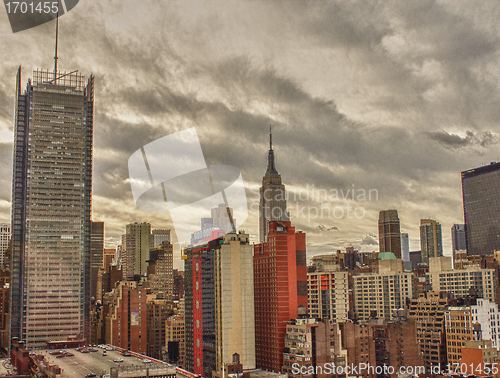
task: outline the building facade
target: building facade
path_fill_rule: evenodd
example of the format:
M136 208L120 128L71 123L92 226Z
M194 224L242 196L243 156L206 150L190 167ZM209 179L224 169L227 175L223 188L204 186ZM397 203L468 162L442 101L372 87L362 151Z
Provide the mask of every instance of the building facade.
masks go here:
M492 163L492 164L462 172L462 184L464 215L466 238L466 247L468 255L486 255L493 254L495 250L500 250L500 192L498 188L500 185L500 163Z
M285 338L284 361L282 372L288 374L289 377L309 377L314 376L318 378L345 377L348 375L343 371L337 370L337 367L345 368L346 364L346 351L342 350L341 337L337 324L332 323L329 319L302 318L291 320L289 325L287 325Z
M126 226L126 232L122 237L122 248L121 252L122 258L122 268L124 272L124 278L130 280L134 278L134 275L146 275L148 262L151 248L154 248L154 237L151 233L151 224L145 222L141 223L131 223Z
M159 246L164 242L167 241L167 242L171 242L171 238L170 231L169 229L152 229L154 249L155 248Z
M1 223L0 226L0 266L3 267L5 262L4 259L4 255L9 245L9 244L11 237L11 232L10 223Z
M98 273L99 269L103 266L104 246L104 222L91 222L91 241L90 248L91 252L90 271L90 296L96 298L97 296L97 289Z
M308 282L308 302L309 316L312 318L322 319L327 318L336 323L343 322L348 317L349 305L349 276L348 272L342 271L315 271L307 274Z
M258 368L276 372L279 372L283 364L283 348L287 322L291 319L298 318L299 313L306 314L308 301L306 254L306 237L305 233L295 231L290 222L270 221L269 226L268 242L256 245L254 255L254 275L256 363Z
M446 367L447 361L446 344L445 323L444 316L450 301L447 297L435 292L428 292L421 295L417 298L412 299L409 308L409 317L416 319L416 325L417 339L421 350L424 365L428 371L433 366L441 365Z
M362 321L368 321L374 314L378 318L389 320L393 318L393 310L398 309L405 308L407 299L411 299L413 292L413 274L408 272L403 272L403 263L401 259L391 259L379 260L379 272L375 273L363 273L352 277L353 283L353 303L357 318Z
M36 70L33 74L33 81L28 81L25 92L21 92L21 68L19 68L16 81L16 107L14 141L12 199L12 248L11 336L23 341L27 347L44 346L48 340L65 340L71 337L90 338L90 251L94 83L92 75L85 86L84 76L76 72L67 74Z
M383 210L379 212L378 226L379 232L379 252L393 252L397 259L402 257L401 252L401 243L400 222L397 210Z
M109 311L106 320L106 343L139 353L148 353L147 312L147 292L146 288L134 281L122 281L112 291L105 296L109 307Z
M173 278L173 246L169 241L165 241L159 246L150 250L150 257L148 263L148 280L150 283L153 294L163 293L164 299L172 302L173 296L174 283Z
M495 288L496 276L496 269L484 269L474 265L470 265L466 266L462 269L452 269L451 257L444 256L437 258L430 258L429 270L426 274L426 282L434 292L452 292L456 298L464 298L470 295L476 295L482 298L488 299L492 302L496 302L496 292Z
M465 225L463 224L454 224L451 229L452 248L453 256L454 258L456 251L462 250L466 251L466 246Z

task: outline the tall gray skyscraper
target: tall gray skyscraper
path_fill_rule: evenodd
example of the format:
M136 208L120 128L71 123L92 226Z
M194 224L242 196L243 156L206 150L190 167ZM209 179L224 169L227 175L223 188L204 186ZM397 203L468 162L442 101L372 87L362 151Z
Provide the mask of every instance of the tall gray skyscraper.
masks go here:
M379 252L392 252L397 258L401 259L401 243L400 222L397 210L383 210L379 212L378 226L379 230Z
M463 201L465 226L466 246L468 255L489 255L493 254L495 250L500 250L500 163L492 163L489 165L466 171L461 173L462 181Z
M25 91L21 90L21 68L19 68L16 83L16 102L12 197L12 229L11 336L25 341L28 347L45 346L48 340L66 340L70 337L90 339L90 250L94 84L92 75L85 86L84 76L76 72L65 74L55 71L33 71L33 81L28 81Z
M421 253L421 261L428 265L430 257L438 257L443 256L442 239L442 233L441 224L435 220L427 219L420 219L420 231Z
M259 223L260 241L262 243L267 241L267 235L269 231L269 222L274 220L289 221L289 215L286 208L286 196L285 187L282 183L281 175L278 172L275 165L274 152L272 148L272 135L270 129L270 147L268 155L268 161L267 170L263 179L262 185L260 189Z

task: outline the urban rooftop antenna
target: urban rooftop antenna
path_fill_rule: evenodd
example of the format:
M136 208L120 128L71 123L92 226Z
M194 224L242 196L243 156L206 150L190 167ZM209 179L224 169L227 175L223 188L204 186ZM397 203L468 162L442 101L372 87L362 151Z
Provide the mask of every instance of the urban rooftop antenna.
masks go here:
M58 51L58 25L59 11L57 12L56 21L56 27L55 46L54 67L54 78L46 83L52 83L57 84L57 80L64 77L72 74L78 72L78 70L75 70L71 72L65 74L58 77L57 74Z
M57 74L57 70L58 52L58 21L59 11L57 12L56 21L56 29L55 44L54 69L54 81L56 80Z
M272 127L270 124L270 150L272 150Z

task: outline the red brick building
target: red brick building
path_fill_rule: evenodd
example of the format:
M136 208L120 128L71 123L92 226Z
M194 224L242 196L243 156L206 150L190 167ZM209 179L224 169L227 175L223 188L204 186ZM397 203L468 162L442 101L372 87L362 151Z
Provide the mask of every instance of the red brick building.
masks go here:
M147 296L146 289L134 281L123 281L109 294L109 313L106 319L106 343L139 353L147 353Z
M306 235L301 232L296 232L290 221L270 221L269 226L268 241L255 246L254 259L254 280L256 364L258 368L279 372L283 364L283 355L285 344L286 327L289 321L299 317L299 312L306 313L308 301L307 292Z

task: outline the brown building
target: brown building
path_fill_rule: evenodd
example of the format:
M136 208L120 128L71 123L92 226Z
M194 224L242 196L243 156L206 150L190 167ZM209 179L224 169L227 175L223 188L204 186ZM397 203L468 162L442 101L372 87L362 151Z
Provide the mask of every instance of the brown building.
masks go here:
M166 327L166 319L173 314L172 303L171 301L163 298L163 293L155 294L148 295L147 302L147 321L148 343L148 356L162 360L166 357L166 351L165 347L166 341L166 337L165 333Z
M368 366L373 367L348 373L354 375L368 377L385 376L396 377L400 367L413 367L422 366L422 359L417 339L416 320L394 315L392 320L385 323L380 319L370 319L368 323L356 324L350 322L342 324L342 334L343 344L347 350L347 360L349 366ZM383 369L383 365L392 367L393 371Z
M393 252L397 259L402 259L401 252L401 241L400 222L397 210L383 210L379 212L378 226L379 230L379 252Z
M134 281L121 281L116 288L106 295L105 302L108 301L109 313L106 318L106 343L139 353L147 353L147 296L146 289L140 284Z
M166 329L165 336L167 356L167 360L172 363L174 363L184 368L185 366L185 326L184 317L179 315L175 315L170 317L166 321Z
M401 368L405 369L409 367L421 367L423 364L419 345L417 339L417 333L416 320L411 318L401 317L395 317L385 324L377 324L373 325L373 338L375 346L375 353L376 365L381 367L385 365L395 369L384 375L394 378L398 376L398 372Z
M341 324L342 336L342 348L347 350L347 361L349 366L359 366L363 364L372 366L376 366L374 335L374 328L367 323L356 324L351 321ZM356 372L356 374L349 372L349 376L354 376L352 375L367 377L367 376L374 377L366 371L362 372Z
M173 299L175 300L179 300L183 298L184 296L184 271L175 269L173 271Z
M116 257L116 249L114 248L104 248L103 261L103 268L107 271L109 267L115 259Z
M164 299L172 301L173 295L173 245L168 241L164 241L161 245L155 248L151 249L148 263L147 274L153 294L163 293Z
M417 334L417 339L421 349L424 366L428 369L439 364L446 367L447 361L446 344L445 323L444 316L448 305L452 301L446 297L445 293L429 292L421 295L416 299L412 299L409 308L409 316L416 320Z
M337 323L333 324L330 319L325 318L321 321L313 318L292 320L287 327L285 338L284 360L283 373L287 373L289 377L304 377L313 375L318 378L337 377L347 376L344 371L338 372L335 367L340 366L344 367L346 364L346 354L342 350L341 339Z

